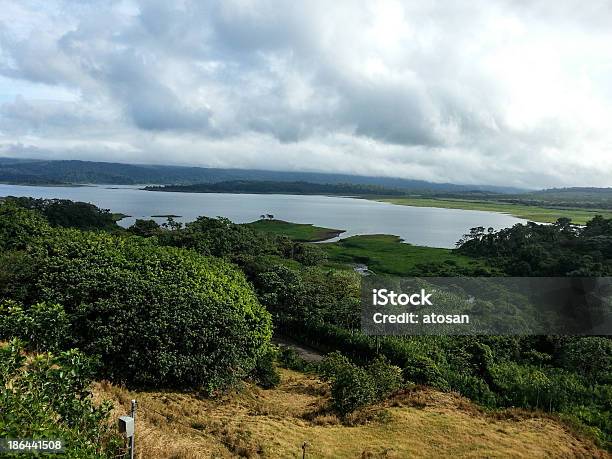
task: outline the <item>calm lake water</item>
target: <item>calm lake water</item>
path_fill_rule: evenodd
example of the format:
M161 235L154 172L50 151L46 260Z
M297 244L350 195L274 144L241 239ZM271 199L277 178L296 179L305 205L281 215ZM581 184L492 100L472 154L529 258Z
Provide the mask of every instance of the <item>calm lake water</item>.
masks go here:
M237 223L243 223L258 220L261 214L271 214L278 219L300 223L311 223L318 226L347 230L341 237L364 234L391 234L399 236L407 242L417 245L452 248L457 240L471 228L477 226L504 228L525 221L508 215L498 213L479 211L401 206L358 199L326 196L199 193L150 192L137 189L141 187L105 185L81 187L60 187L0 185L0 196L28 196L38 198L58 198L89 202L99 207L131 216L119 222L124 228L130 225L138 218L150 218L154 215L180 215L176 220L185 222L194 220L199 216L224 216ZM155 218L159 223L164 222L166 218Z

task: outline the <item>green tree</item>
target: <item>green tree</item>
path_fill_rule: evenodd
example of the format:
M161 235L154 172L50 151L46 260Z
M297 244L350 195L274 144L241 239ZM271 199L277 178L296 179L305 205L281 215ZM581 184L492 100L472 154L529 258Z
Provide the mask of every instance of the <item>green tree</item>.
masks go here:
M154 236L160 234L161 228L155 221L150 219L146 220L142 219L137 219L133 225L128 228L128 231L132 234L144 237L149 237Z
M604 337L581 337L572 339L562 348L561 362L564 368L576 371L587 379L592 387L598 383L607 384L612 384L612 339Z

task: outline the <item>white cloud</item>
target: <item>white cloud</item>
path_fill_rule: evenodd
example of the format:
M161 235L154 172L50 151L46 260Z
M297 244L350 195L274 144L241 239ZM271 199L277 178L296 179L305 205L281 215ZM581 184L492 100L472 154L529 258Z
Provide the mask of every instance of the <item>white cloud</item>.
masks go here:
M428 180L525 186L582 185L612 186L612 132L607 125L612 117L612 31L612 9L606 0L585 3L577 0L526 2L482 0L474 2L421 2L393 0L284 2L280 0L162 1L13 2L0 0L0 154L289 170L310 170L398 176Z

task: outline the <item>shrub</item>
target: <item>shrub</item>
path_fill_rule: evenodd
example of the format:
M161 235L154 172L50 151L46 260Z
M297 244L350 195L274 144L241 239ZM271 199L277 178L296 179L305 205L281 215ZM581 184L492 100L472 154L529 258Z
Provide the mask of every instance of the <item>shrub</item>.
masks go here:
M128 232L135 235L145 237L149 237L157 235L161 233L161 228L154 220L150 219L136 219L134 224L128 228Z
M29 308L25 309L13 301L0 302L0 339L8 340L15 337L27 341L29 348L38 351L58 351L70 343L70 324L67 316L63 308L56 304L38 303Z
M379 356L366 367L357 366L339 352L330 353L319 365L318 369L323 379L331 381L331 392L334 409L340 414L345 416L357 409L382 400L400 388L403 382L401 375L401 369L388 363L385 357Z
M118 237L103 233L88 233L70 229L51 229L43 222L36 222L42 229L27 241L30 260L36 272L22 277L21 272L9 273L8 283L25 286L25 296L35 302L61 304L70 320L74 344L88 354L101 357L103 376L118 382L128 382L134 386L166 386L199 388L211 393L228 387L249 374L255 366L255 362L268 345L271 334L271 317L261 305L241 272L233 265L219 259L201 256L190 250L158 246L155 240L136 237ZM28 228L35 219L28 211L19 208L9 212L0 204L0 243L12 248L23 241L21 227ZM17 235L17 241L13 241L11 234Z
M332 381L331 393L333 402L333 407L343 416L348 414L377 400L377 392L374 379L371 374L364 369L355 365L351 365L342 368L334 377Z
M269 389L277 386L281 380L280 375L275 365L276 355L275 349L270 348L257 358L256 363L251 376L256 381L258 385L265 389Z
M601 337L580 337L571 340L563 346L561 362L564 367L578 372L589 380L593 385L598 382L608 384L612 384L612 339Z
M406 362L403 366L403 378L417 384L427 384L442 389L448 389L448 383L444 378L439 368L433 360L426 356L417 354L406 360Z
M40 258L41 275L35 287L42 300L63 304L72 319L78 346L88 353L101 356L111 379L149 386L183 386L198 387L210 392L225 388L249 374L270 338L271 326L270 316L260 304L241 273L231 265L219 259L205 258L187 250L157 246L151 241L138 238L117 238L109 235L63 231L54 238L46 240L46 252Z
M446 376L449 383L453 389L463 396L469 398L489 407L494 407L497 401L495 393L491 391L488 385L479 377L452 369L450 370Z
M120 440L111 431L107 420L111 406L106 403L99 407L94 406L88 388L91 382L92 370L91 362L80 352L73 350L54 355L47 353L28 359L23 355L23 344L16 339L0 347L0 438L63 439L66 450L65 456L75 458L115 458L120 452Z
M390 364L387 358L379 354L372 363L367 366L367 371L371 374L375 381L376 395L377 399L381 400L387 397L391 394L399 389L403 385L402 370L398 367Z
M282 346L279 351L277 359L279 363L282 367L301 372L308 372L313 370L313 365L307 362L302 358L299 355L295 349L286 346Z
M337 351L327 354L324 359L317 365L317 370L323 380L331 381L342 371L354 365L348 358Z
M36 212L19 207L14 203L9 201L0 203L0 251L9 250L22 250L27 248L39 237L48 234L50 230L48 223Z
M101 209L92 204L83 202L77 202L61 199L38 199L27 197L22 197L18 198L10 198L11 201L24 208L35 210L44 216L51 226L68 227L77 228L83 230L107 230L111 231L118 230L114 217L109 210Z
M300 263L305 266L315 266L324 263L327 259L326 253L319 247L314 245L301 243L294 243L292 249L292 258Z

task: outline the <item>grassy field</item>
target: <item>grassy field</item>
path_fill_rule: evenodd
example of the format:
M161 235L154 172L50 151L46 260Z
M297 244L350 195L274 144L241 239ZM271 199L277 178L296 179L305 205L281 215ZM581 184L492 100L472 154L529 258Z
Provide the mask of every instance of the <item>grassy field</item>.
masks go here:
M538 222L551 223L562 217L571 218L573 223L578 224L584 224L596 215L601 215L607 218L612 218L612 214L609 210L561 209L488 201L452 199L409 197L391 197L387 198L373 197L368 197L368 199L400 205L420 207L431 207L457 209L489 211L509 214L516 217Z
M119 213L112 213L111 216L114 221L117 222L125 218L131 217L130 216L125 214Z
M542 457L608 457L588 440L580 438L560 422L541 414L512 409L491 414L484 412L467 400L457 395L421 388L414 389L395 396L384 404L372 408L354 420L353 425L342 424L329 409L329 388L327 384L307 375L282 369L282 382L276 389L264 390L248 384L240 391L213 401L180 391L152 391L134 392L106 383L95 384L95 400L109 399L114 403L113 420L128 412L131 398L138 401L136 421L136 458L141 459L192 459L208 457L225 458L243 457L256 458L302 458L302 445L306 442L306 458L322 458L492 457L538 458Z
M332 243L325 243L320 246L328 253L329 262L339 264L354 263L362 263L367 265L370 270L377 274L407 275L416 264L435 263L444 263L467 267L472 266L484 266L480 261L458 254L452 250L448 249L417 246L401 242L400 237L388 235L364 235L351 237Z
M318 227L311 224L304 224L292 223L280 220L274 220L262 219L245 225L257 230L267 232L279 235L284 235L298 242L314 242L326 240L335 237L344 232L344 230L333 229Z

